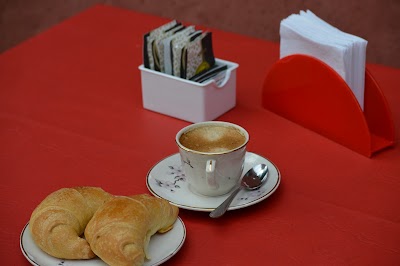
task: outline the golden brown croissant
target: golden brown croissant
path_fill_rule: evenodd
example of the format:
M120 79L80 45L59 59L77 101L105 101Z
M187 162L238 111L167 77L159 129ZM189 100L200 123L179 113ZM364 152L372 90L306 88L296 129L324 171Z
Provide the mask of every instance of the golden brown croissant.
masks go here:
M178 207L171 205L168 201L144 194L127 197L122 196L114 198L103 205L95 214L92 219L88 224L85 231L85 235L94 253L111 266L116 265L121 266L128 265L130 266L143 265L145 258L149 258L147 253L147 249L151 236L158 232L165 232L171 229L178 216Z
M29 226L34 242L44 251L50 255L58 258L69 259L89 259L95 256L86 240L80 237L82 235L87 224L94 214L97 209L113 196L100 188L90 187L78 187L74 188L64 188L56 191L47 196L36 208L33 212L30 219Z

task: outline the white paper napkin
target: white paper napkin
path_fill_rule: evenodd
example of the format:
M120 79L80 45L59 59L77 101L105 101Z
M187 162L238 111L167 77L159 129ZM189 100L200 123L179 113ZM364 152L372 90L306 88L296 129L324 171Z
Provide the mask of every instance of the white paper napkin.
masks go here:
M364 108L364 91L366 51L367 41L361 38L341 31L321 19L309 10L305 12L300 10L300 14L293 14L281 21L280 28L280 58L295 54L304 54L312 56L319 59L327 64L335 70L346 82L352 90L362 109Z

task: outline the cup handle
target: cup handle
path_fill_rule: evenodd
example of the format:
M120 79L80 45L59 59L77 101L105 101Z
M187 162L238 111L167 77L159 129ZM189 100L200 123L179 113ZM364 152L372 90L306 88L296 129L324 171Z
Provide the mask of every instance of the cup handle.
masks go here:
M206 164L206 181L209 188L214 189L218 189L219 186L216 181L215 175L215 171L216 161L214 160L208 160Z

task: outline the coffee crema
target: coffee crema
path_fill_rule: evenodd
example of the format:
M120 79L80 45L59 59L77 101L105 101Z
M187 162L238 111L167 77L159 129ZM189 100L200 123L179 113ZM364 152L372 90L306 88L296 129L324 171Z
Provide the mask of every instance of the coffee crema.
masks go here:
M179 141L183 146L189 149L201 152L211 153L215 153L224 152L238 148L246 142L246 137L242 134L240 130L234 127L228 126L210 125L206 125L208 126L203 126L192 129L189 131L184 133L180 136Z

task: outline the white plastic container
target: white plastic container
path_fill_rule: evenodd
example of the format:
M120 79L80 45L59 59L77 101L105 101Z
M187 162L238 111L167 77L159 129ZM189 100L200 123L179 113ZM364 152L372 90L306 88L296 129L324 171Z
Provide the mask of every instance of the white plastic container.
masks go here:
M145 68L144 65L140 65L142 88L143 107L147 109L187 121L194 123L213 120L234 107L236 104L236 71L238 64L220 59L216 59L216 63L226 64L228 67L224 78L218 85L214 80L210 80L205 83L201 83L195 82Z

